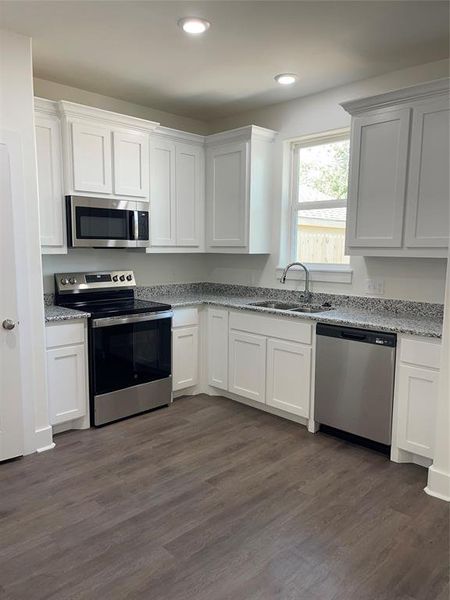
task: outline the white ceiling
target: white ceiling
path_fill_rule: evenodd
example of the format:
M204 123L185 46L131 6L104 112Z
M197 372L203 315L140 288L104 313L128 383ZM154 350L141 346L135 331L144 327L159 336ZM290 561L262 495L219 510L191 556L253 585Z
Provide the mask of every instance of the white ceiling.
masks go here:
M222 0L203 2L102 0L78 1L6 1L0 1L0 23L2 27L31 36L33 40L35 76L186 116L207 120L313 93L357 80L449 57L449 4L445 1L363 1L238 1ZM176 25L181 16L203 16L212 22L210 30L202 37L187 36ZM288 71L298 73L299 81L290 88L281 87L272 80L275 74Z

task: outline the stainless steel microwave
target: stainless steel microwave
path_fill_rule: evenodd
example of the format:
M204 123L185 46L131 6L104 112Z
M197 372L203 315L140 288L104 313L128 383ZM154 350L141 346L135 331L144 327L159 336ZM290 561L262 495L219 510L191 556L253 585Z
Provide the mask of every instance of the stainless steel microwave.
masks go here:
M130 248L145 247L149 245L149 220L148 203L132 201L82 197L83 196L66 196L67 239L69 247L91 247Z

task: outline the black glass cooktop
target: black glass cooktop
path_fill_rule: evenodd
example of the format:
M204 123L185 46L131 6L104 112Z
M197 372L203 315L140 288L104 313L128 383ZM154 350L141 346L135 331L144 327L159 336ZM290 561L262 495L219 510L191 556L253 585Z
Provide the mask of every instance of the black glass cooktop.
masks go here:
M85 299L73 300L75 299L60 298L57 304L65 307L83 311L90 312L93 318L97 318L109 316L156 312L161 311L170 310L171 306L167 304L132 298L114 299L103 299L99 300Z

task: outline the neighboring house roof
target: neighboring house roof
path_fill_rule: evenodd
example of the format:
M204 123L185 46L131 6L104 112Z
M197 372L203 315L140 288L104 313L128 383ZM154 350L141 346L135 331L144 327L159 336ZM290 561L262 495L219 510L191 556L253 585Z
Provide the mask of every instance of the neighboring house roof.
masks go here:
M311 220L317 221L317 220L321 221L346 222L346 208L326 208L324 209L312 209L301 211L301 222L307 222Z

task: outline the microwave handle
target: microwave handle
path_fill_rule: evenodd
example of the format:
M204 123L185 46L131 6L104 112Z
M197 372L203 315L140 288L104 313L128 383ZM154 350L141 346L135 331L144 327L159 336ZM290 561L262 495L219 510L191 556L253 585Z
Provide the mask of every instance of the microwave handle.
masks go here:
M133 217L132 224L133 222L132 231L132 239L137 240L139 240L139 214L137 210L136 210L134 211L133 212Z

